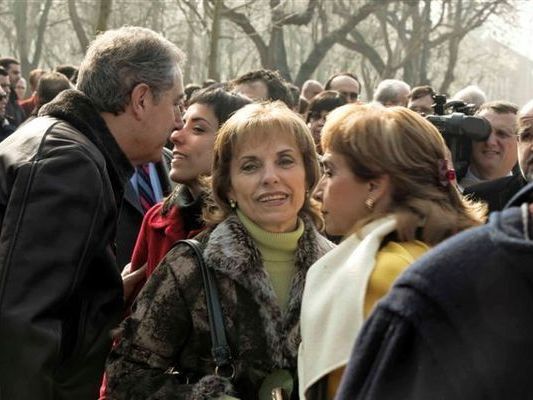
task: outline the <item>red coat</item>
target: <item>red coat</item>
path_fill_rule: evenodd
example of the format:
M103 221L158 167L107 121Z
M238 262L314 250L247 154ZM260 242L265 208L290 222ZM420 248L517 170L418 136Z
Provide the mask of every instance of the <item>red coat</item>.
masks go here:
M146 273L146 278L149 277L166 254L172 247L176 241L192 237L199 233L203 229L187 230L183 218L180 212L180 208L173 205L165 215L161 215L162 202L155 205L145 214L132 255L131 270L133 271L147 264ZM145 280L139 286L139 291L147 280ZM139 292L136 290L135 295Z

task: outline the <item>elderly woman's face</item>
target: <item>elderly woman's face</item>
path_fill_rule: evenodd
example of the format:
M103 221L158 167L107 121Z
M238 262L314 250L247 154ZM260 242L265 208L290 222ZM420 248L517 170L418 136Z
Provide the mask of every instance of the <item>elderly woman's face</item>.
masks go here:
M304 163L302 155L295 141L289 135L275 134L269 140L255 139L249 139L239 147L231 162L230 169L231 187L228 193L228 197L236 202L240 210L255 223L263 229L270 232L289 232L295 230L297 226L298 213L304 204L306 188L306 176Z

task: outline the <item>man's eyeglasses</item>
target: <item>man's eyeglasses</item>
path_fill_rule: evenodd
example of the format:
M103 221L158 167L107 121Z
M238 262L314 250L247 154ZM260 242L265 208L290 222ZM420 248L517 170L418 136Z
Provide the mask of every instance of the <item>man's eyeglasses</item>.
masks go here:
M358 99L359 93L351 92L345 92L341 91L340 94L348 100L355 101Z

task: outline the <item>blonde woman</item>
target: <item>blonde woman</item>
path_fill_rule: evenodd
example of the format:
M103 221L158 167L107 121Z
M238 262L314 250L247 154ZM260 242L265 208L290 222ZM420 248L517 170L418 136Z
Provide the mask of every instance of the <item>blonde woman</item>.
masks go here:
M455 185L455 176L446 157L447 151L444 141L436 129L421 116L403 107L379 108L368 106L346 105L331 112L323 130L322 138L324 173L318 187L327 234L345 236L340 245L312 266L307 277L302 306L301 322L302 338L299 355L300 399L332 399L360 328L377 301L385 295L398 275L432 246L458 232L482 223L483 209L461 197Z
M225 322L226 334L233 358L233 374L217 374L211 350L210 329L201 273L194 254L183 244L175 246L157 267L138 298L135 311L123 325L123 335L108 359L107 372L109 377L108 394L111 399L216 399L226 395L245 400L271 400L273 390L285 392L288 398L297 399L297 388L294 382L299 341L299 320L301 300L308 268L334 246L317 231L315 223L321 223L320 215L309 197L320 177L313 140L303 120L280 102L262 104L250 104L240 109L222 126L215 140L212 176L212 188L215 206L206 210L206 216L212 226L200 235L204 246L203 258L215 275ZM180 375L164 373L170 368L180 371Z

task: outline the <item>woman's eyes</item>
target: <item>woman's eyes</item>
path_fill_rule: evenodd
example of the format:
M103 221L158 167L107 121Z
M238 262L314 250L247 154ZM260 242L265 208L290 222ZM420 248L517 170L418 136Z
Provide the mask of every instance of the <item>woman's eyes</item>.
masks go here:
M205 128L199 125L197 125L193 127L194 132L203 133L207 130Z
M241 166L241 170L245 172L251 172L256 170L257 169L257 165L258 164L249 162L250 163L246 163Z
M289 157L283 157L279 160L279 164L282 166L289 166L293 164L294 162L293 158Z
M253 161L245 162L245 163L241 165L240 169L244 172L253 172L261 168L263 164L261 161L257 160L258 161ZM288 168L292 166L295 162L294 158L286 156L281 158L277 160L276 164L282 168Z

